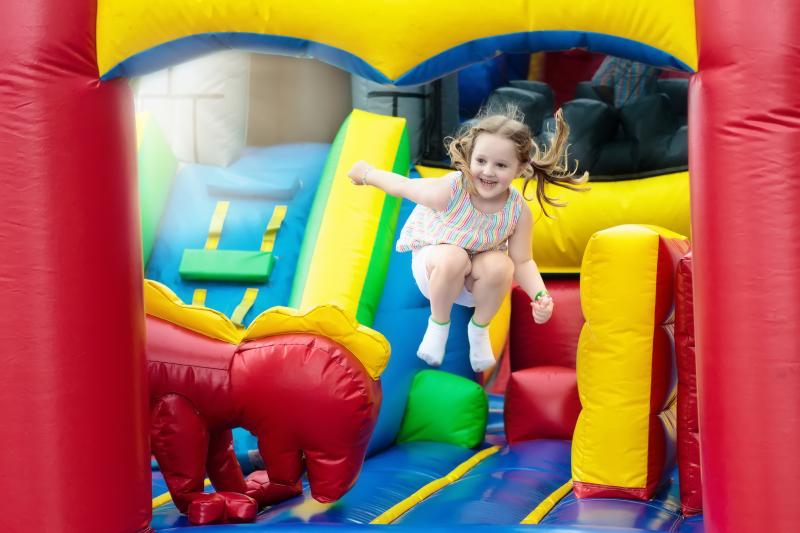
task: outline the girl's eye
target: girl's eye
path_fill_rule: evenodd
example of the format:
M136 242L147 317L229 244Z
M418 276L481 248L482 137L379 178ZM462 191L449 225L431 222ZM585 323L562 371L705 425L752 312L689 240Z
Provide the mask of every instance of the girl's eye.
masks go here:
M502 163L500 163L499 162L498 167L502 168L506 168L506 165Z
M485 160L480 158L479 157L476 161L480 164L484 164L485 162Z

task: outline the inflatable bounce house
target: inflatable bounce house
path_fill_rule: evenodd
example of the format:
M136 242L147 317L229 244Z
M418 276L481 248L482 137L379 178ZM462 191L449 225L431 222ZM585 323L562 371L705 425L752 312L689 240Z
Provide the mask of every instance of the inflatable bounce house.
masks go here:
M7 532L174 532L190 526L216 531L358 530L386 526L432 530L784 533L800 530L800 509L788 497L800 479L800 303L800 252L792 237L797 203L790 179L800 144L798 2L745 0L442 2L307 2L188 0L5 0L0 7L0 250L0 413L0 530ZM430 369L415 356L430 310L411 278L409 254L394 253L393 244L412 206L370 187L352 187L346 171L359 158L419 180L448 172L428 162L453 124L441 119L426 135L400 108L436 100L443 117L459 114L443 94L461 92L467 105L471 89L453 81L498 56L577 48L629 59L691 75L686 98L667 82L644 104L613 110L587 91L564 104L578 161L593 174L589 193L559 192L566 204L551 220L537 211L532 250L557 305L552 321L534 325L527 294L514 287L489 327L498 365L481 377L470 371L465 330L470 311L456 305L444 366ZM189 163L177 151L196 152L201 143L171 144L152 114L134 112L134 93L140 76L227 49L316 59L352 74L354 106L331 143L281 143ZM522 80L492 92L488 105L515 102L539 140L546 144L554 97L545 83ZM234 77L235 63L225 58L211 69ZM384 111L360 103L386 96Z

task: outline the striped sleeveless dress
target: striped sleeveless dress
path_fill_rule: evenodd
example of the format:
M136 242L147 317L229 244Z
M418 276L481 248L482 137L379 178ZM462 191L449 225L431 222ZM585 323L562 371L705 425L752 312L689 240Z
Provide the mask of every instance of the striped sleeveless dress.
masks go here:
M509 188L509 197L501 210L495 213L485 213L475 208L464 185L461 172L450 178L451 195L447 208L443 211L436 211L420 204L415 207L402 229L395 250L402 252L417 250L426 246L440 244L451 244L461 247L471 254L494 250L506 250L508 238L513 234L522 209L524 200L519 192L513 188Z

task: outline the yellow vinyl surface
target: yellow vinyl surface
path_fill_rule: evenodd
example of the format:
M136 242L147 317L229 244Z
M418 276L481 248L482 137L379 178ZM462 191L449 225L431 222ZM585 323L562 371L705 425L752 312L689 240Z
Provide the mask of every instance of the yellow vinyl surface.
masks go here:
M353 185L347 174L354 163L361 159L369 161L375 168L392 169L406 124L405 119L379 115L355 109L352 113L321 222L312 261L309 267L299 307L305 309L323 304L332 303L356 316L374 247L386 196L380 189Z
M583 261L580 293L582 310L586 321L580 335L577 357L577 380L582 408L573 438L572 457L572 480L594 484L630 488L642 488L646 486L650 434L653 339L656 323L655 313L660 237L679 238L678 234L650 226L622 225L598 232L590 239Z
M320 43L360 58L390 79L395 79L421 63L445 51L475 40L516 33L543 31L575 31L611 35L650 46L673 56L693 69L697 66L694 3L690 0L649 1L633 0L572 0L568 2L545 0L526 0L492 3L489 9L483 0L407 0L400 2L365 0L351 0L345 9L338 3L325 0L272 0L268 2L261 0L161 0L157 2L137 0L98 0L97 29L97 60L101 76L126 59L157 46L194 35L232 32L288 37Z

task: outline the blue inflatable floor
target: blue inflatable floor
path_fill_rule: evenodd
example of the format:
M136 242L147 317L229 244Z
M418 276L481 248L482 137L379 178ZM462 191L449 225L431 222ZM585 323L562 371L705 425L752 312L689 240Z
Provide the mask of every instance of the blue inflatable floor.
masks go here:
M570 478L570 442L539 440L504 447L497 453L488 457L465 475L416 505L393 523L417 529L439 527L449 530L482 525L512 529L545 498ZM341 500L332 504L320 504L311 498L306 487L303 495L262 511L254 524L213 526L208 531L270 530L275 527L292 531L293 526L304 527L326 525L359 524L362 529L372 520L428 483L444 476L477 452L442 443L418 442L395 446L367 460L356 484ZM703 533L702 518L682 520L676 484L670 482L653 501L643 502L609 499L576 500L570 493L546 516L537 531L680 531L686 533ZM171 503L154 510L152 527L159 532L175 531L189 525ZM164 483L156 477L153 494Z

